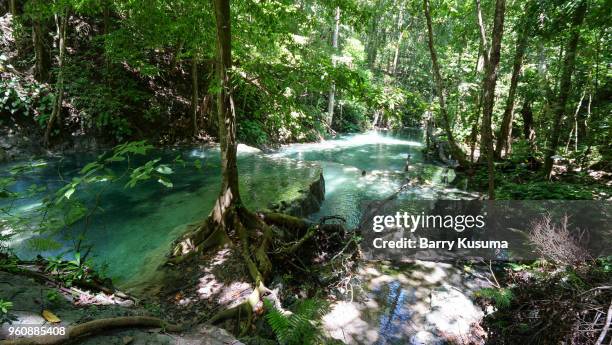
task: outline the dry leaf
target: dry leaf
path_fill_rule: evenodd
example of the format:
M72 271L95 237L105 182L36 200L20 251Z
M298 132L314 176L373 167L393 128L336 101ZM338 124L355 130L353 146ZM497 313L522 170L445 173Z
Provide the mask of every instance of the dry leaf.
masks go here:
M54 314L51 311L47 310L43 310L42 315L45 320L51 323L59 323L61 320Z

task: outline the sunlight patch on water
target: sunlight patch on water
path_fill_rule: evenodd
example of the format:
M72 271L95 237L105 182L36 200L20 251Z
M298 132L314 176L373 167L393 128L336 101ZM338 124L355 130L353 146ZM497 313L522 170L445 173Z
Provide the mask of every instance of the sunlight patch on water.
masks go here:
M375 131L372 131L367 133L341 136L337 139L326 140L316 143L294 144L286 146L280 151L271 155L277 156L298 155L297 158L300 158L302 153L317 151L336 151L365 146L379 145L400 146L407 146L417 148L422 148L423 144L419 141L402 139L383 134ZM356 149L357 152L366 153L370 151L365 148Z
M41 202L34 202L19 206L16 211L18 212L16 213L23 213L32 211L42 206L44 204Z

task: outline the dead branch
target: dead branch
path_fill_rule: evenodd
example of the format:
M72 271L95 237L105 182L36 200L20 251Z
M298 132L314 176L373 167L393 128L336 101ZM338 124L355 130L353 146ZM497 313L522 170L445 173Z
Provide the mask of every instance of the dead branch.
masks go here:
M596 345L601 345L605 339L608 331L612 322L612 303L611 303L608 309L606 320L606 322L602 331L600 335L595 344Z
M83 293L74 288L66 288L62 282L55 279L51 276L30 265L23 265L19 264L17 266L19 270L14 274L21 274L34 279L40 282L48 284L59 289L60 290L70 294L74 292L81 294ZM94 281L77 280L72 283L75 286L94 291L98 291L108 295L114 296L119 300L117 304L125 304L124 302L133 303L131 302L138 303L138 299L134 297L113 288L106 287L99 283Z

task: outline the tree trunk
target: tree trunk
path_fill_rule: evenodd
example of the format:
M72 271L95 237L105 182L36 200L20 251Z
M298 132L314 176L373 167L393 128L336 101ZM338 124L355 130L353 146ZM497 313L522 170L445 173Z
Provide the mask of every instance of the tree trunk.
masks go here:
M444 124L444 130L447 137L453 158L462 166L467 166L467 161L463 152L460 147L456 143L450 125L450 121L445 102L445 91L439 65L438 66L437 54L434 45L432 23L430 12L430 7L429 0L424 0L424 11L427 23L428 35L428 43L437 90L440 107L440 112L441 112Z
M528 32L527 28L524 27L520 29L520 33L517 39L516 48L513 65L513 69L508 97L506 101L505 109L503 114L501 127L499 133L495 150L495 154L496 158L502 158L502 152L504 149L507 156L511 151L511 134L517 85L520 75L522 63L527 44L527 38Z
M41 21L36 18L32 18L32 37L35 56L35 71L34 75L37 81L44 82L48 80L49 76L50 59L49 54L45 45L45 36L43 32Z
M486 148L488 172L489 176L488 191L490 200L495 199L494 190L494 168L493 143L491 123L495 94L495 88L500 57L501 45L503 34L503 30L505 6L505 0L496 0L492 42L488 62L486 66L485 78L483 86L484 91L483 104L483 114L482 118L483 128L483 142Z
M110 27L110 6L109 1L105 1L103 7L103 34L105 35L109 33Z
M231 26L230 7L229 0L214 0L217 37L217 77L220 83L220 90L218 94L217 104L219 131L219 139L221 151L222 173L222 184L221 193L218 202L223 204L223 208L227 208L232 204L236 204L240 202L238 183L237 156L236 127L236 119L231 91L232 86L231 84L230 71L232 67L231 40Z
M332 38L332 46L333 50L332 59L332 64L335 68L336 64L336 56L338 45L338 40L340 20L340 8L336 6L335 21L335 26ZM327 122L330 129L331 129L333 123L335 96L335 92L336 88L333 80L329 91L328 108L328 117Z
M110 30L110 0L105 0L103 4L103 33L105 36L109 34ZM105 68L107 73L107 77L109 77L110 63L110 59L109 54L108 54L105 49L104 56Z
M486 35L486 29L483 18L480 0L476 0L477 22L479 28L480 40L480 44L482 51L482 68L485 69L489 64L490 53L491 53L490 49ZM478 161L481 162L487 157L487 144L485 141L485 129L484 127L485 125L484 120L481 125L481 133L479 149L479 156ZM478 111L481 112L483 111L484 99L484 80L485 80L483 76L483 87L479 96L480 96L478 107Z
M569 134L567 143L565 149L566 154L569 150L569 146L573 138L574 142L574 151L578 151L578 132L579 124L578 119L579 113L583 103L586 92L586 90L583 90L581 97L578 103L574 114L574 119L573 117L574 122L573 126Z
M16 5L16 0L9 0L9 11L14 18L17 14Z
M586 1L581 1L574 14L572 22L572 32L565 51L565 55L563 65L563 70L560 83L559 92L554 108L553 126L550 134L549 143L546 153L544 167L544 172L547 179L550 179L552 175L553 157L556 153L559 143L562 122L565 112L565 107L571 91L571 81L575 66L576 52L580 37L580 32L579 28L583 22L586 12Z
M400 50L401 44L404 33L402 30L399 34L397 45L394 56L392 68L392 74L393 76L397 76L397 69L399 60Z
M488 46L488 41L486 37L486 30L483 19L481 7L480 0L476 0L477 20L479 28L480 39L481 47L483 53L482 57L484 66L488 65L489 61L490 50Z
M35 9L31 15L32 37L32 41L34 52L35 61L34 66L34 76L37 81L42 82L46 82L49 77L49 71L51 63L49 52L46 46L45 37L45 33L42 31L48 29L42 20L43 16L38 8L39 6L39 0L32 0L32 7Z
M532 153L535 149L535 132L533 120L533 113L529 99L525 97L521 111L521 114L523 118L523 133L525 140L529 143Z
M371 18L370 27L368 35L367 34L368 39L366 48L367 56L367 63L370 70L374 70L377 52L378 40L378 30L379 16L378 14L384 0L378 0L375 5L374 12Z
M475 98L476 109L470 135L470 163L474 164L474 158L476 146L478 138L478 131L482 106L482 89L477 91ZM476 65L475 72L476 78L483 71L486 52L484 50L483 41L480 45L479 56Z
M191 110L193 125L193 131L195 137L198 133L198 102L199 98L198 93L198 62L196 57L193 57L191 63L191 69L192 89Z
M397 23L399 33L396 48L394 54L393 62L392 66L392 70L391 72L393 76L397 76L397 69L400 52L403 36L404 32L403 31L403 8L401 8L399 12L398 19L398 25Z
M69 11L65 9L63 16L58 21L60 27L58 28L59 36L58 70L56 85L56 95L53 109L48 121L44 136L44 143L48 148L53 125L53 123L60 120L60 117L62 108L64 89L64 81L63 72L66 41L66 32L68 23Z

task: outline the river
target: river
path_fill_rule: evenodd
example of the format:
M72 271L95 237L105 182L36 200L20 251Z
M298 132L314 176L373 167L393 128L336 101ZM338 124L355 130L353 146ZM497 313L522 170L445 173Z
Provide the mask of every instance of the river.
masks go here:
M309 216L313 221L327 215L339 215L345 218L350 229L359 225L365 203L371 200L379 200L395 193L408 181L418 181L397 197L407 200L475 198L472 194L448 185L455 177L454 172L423 157L423 139L421 130L406 130L399 133L374 131L358 134L342 135L337 138L316 143L287 145L274 152L266 153L240 145L238 162L242 197L248 207L255 209L265 208L280 200L289 200L302 191L322 172L325 180L325 198L319 211ZM121 288L129 290L155 275L156 268L162 263L172 241L184 231L185 225L203 218L208 214L219 191L220 177L219 149L212 147L157 150L147 158L159 157L168 162L179 156L182 163L171 165L174 172L169 177L173 184L170 189L152 180L132 188L124 188L124 180L113 183L103 181L75 193L90 208L95 207L95 212L86 221L82 220L62 232L66 237L56 235L65 248L47 251L48 256L60 254L75 243L66 239L82 233L91 246L93 262ZM450 281L463 279L463 272L449 264L420 263L404 269L384 263L365 266L360 275L363 289L366 293L366 302L347 301L336 304L328 316L325 326L329 333L349 343L404 343L426 329L431 329L423 337L433 336L441 326L427 319L423 310L428 301L431 309L431 292ZM48 191L56 190L76 175L85 164L96 158L92 153L37 161L38 167L31 172L21 176L14 187L18 191L23 191L33 184L45 186ZM43 194L23 199L13 205L13 212L26 216L41 206ZM17 234L12 243L20 257L31 257L36 252L27 244L32 232ZM462 304L476 316L479 312L464 294L452 297L449 305ZM459 332L466 332L466 322L457 327ZM4 165L0 171L6 175L10 165ZM407 172L405 167L408 156L410 164ZM410 319L414 329L406 325Z

